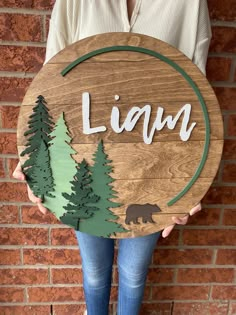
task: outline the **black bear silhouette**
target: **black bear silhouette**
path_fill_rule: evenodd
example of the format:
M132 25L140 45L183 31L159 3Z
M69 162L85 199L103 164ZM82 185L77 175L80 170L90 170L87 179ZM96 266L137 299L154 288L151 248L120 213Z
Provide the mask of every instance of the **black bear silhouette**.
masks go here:
M135 224L141 224L138 222L138 218L141 217L144 224L145 223L149 222L151 223L155 223L152 218L152 214L156 212L161 212L160 208L156 205L153 205L148 203L143 205L135 204L129 205L126 211L126 216L125 223L129 225L132 221Z

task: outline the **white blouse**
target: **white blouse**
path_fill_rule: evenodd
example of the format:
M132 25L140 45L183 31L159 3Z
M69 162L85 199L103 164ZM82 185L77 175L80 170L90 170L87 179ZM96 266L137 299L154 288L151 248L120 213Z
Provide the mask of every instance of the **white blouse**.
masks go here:
M130 32L139 33L151 36L166 42L180 50L198 66L201 71L205 74L205 70L210 40L212 35L207 4L207 0L137 0L130 22L128 17L127 0L56 0L50 22L50 26L47 44L46 58L45 63L51 59L57 53L68 45L86 37L102 33L111 32Z

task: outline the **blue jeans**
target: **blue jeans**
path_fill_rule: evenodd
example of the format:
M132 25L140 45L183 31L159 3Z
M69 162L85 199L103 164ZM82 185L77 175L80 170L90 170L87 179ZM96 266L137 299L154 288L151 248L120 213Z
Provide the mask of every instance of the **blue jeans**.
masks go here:
M102 238L75 231L78 241L82 260L83 278L83 282L88 315L108 315L112 275L112 269L114 254L114 239ZM119 282L118 297L118 315L138 315L142 301L148 267L151 261L152 254L158 239L161 233L156 233L142 237L125 239L119 240L118 261Z

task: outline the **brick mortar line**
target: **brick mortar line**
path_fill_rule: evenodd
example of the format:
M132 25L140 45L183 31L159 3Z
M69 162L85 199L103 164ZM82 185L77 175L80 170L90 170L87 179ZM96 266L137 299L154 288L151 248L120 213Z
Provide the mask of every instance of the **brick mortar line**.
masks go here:
M233 51L232 53L228 52L212 52L210 51L208 55L208 59L210 57L219 57L230 58L234 60L236 57L235 53Z
M4 71L0 71L0 78L34 78L37 74L38 73L24 72L16 72Z
M211 25L212 27L216 26L220 26L231 27L236 28L236 22L234 21L225 21L215 20L211 20Z
M232 62L231 63L230 73L229 78L230 82L233 82L231 83L235 82L234 79L236 67L236 58L233 58ZM236 54L235 55L236 57Z
M19 41L0 41L0 46L13 46L20 47L18 46L26 47L24 46L31 47L46 48L46 42L35 42Z
M232 83L233 82L219 81L213 81L209 83L212 85L210 86L215 87L228 87L235 88L236 86L236 82Z
M212 265L216 265L217 257L217 249L215 249L213 250L212 261Z
M19 8L15 8L3 7L5 8L0 8L0 13L20 14L33 15L51 15L52 10L43 10L35 9Z
M222 227L224 218L225 213L224 209L221 209L219 219L219 225L221 225Z
M4 128L0 128L0 133L15 133L16 134L17 133L17 129Z
M21 103L19 102L8 102L0 101L0 106L13 106L17 107L21 106Z

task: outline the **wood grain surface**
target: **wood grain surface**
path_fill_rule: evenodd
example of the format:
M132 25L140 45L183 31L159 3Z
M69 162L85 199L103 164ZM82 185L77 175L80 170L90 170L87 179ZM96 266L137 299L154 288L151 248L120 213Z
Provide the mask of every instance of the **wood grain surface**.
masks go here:
M217 172L221 157L223 145L223 125L219 105L213 90L207 80L197 67L185 56L175 48L163 42L144 35L125 33L111 33L94 36L75 43L52 58L41 70L33 81L24 98L19 116L17 138L19 155L25 148L27 140L24 134L27 129L27 124L38 95L43 95L55 123L63 111L65 115L65 119L72 138L72 147L78 153L72 157L79 163L84 157L88 163L93 163L92 159L99 140L103 139L105 151L112 161L113 171L112 176L115 180L113 184L114 188L118 193L117 201L123 204L120 208L112 209L115 214L119 216L118 222L131 231L127 233L118 233L114 237L118 238L139 236L153 233L164 228L172 223L171 219L172 215L184 215L201 200L209 188ZM111 113L113 106L117 106L121 112L120 124L123 123L130 109L135 106L142 107L148 104L152 106L152 114L150 120L150 129L155 119L158 106L165 109L163 119L169 115L175 116L186 103L193 105L189 124L196 121L196 125L189 140L185 142L181 141L179 134L182 120L178 122L175 129L171 130L166 127L155 134L152 145L148 145L143 142L143 118L141 118L132 132L115 133L110 126ZM76 67L64 77L60 74L63 69L78 58L92 51L106 47L121 45L141 47L155 51L170 59L185 71L200 90L208 111L210 123L210 143L207 161L198 179L188 192L171 207L166 204L181 191L189 182L195 173L202 158L206 135L206 130L203 112L199 99L193 89L183 76L167 63L148 55L135 52L122 51L105 53L87 60ZM158 205L161 209L161 213L154 213L152 217L155 223L143 223L141 217L138 224L125 225L125 215L128 205L149 203ZM91 127L106 125L107 132L87 136L83 133L82 116L82 96L83 92L89 92L91 97ZM119 102L115 100L115 94L120 96ZM20 157L22 164L28 157Z

